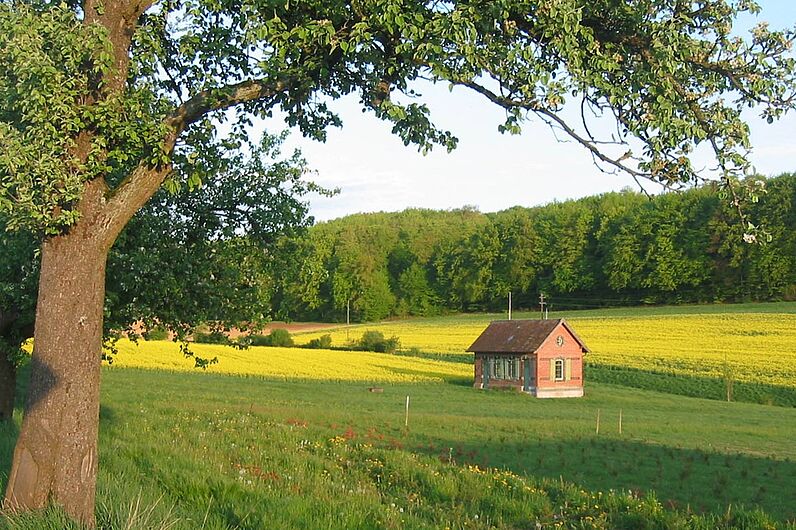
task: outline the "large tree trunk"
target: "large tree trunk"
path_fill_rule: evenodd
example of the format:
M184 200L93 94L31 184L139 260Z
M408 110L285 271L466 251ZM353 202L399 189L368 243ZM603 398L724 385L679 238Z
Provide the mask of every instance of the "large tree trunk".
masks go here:
M94 526L94 508L97 461L100 367L104 297L105 266L109 244L97 235L102 232L85 216L69 233L46 240L43 246L31 374L23 423L16 447L5 499L6 506L12 509L39 509L51 502L61 505L72 517L90 526Z
M16 380L16 369L14 365L8 358L7 352L0 349L0 422L11 420L14 408Z
M107 253L115 239L130 219L158 189L171 168L169 164L153 167L143 160L111 193L103 177L87 182L78 205L79 221L65 234L46 239L43 243L30 381L22 426L15 450L4 503L7 508L24 510L43 508L51 502L61 505L69 515L91 527L95 526L94 507L97 467L100 367ZM83 0L84 23L104 25L113 49L115 67L105 75L96 95L100 99L125 92L132 38L139 18L152 4L154 0ZM168 119L165 124L168 130L163 146L165 154L171 154L177 138L191 118L196 119L213 108L201 97L200 102ZM91 149L91 132L83 131L75 139L75 153L80 161L87 161Z

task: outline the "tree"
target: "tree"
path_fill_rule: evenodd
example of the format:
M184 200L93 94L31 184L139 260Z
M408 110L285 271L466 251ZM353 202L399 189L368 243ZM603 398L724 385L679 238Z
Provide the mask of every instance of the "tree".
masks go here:
M435 260L436 277L450 302L458 309L483 309L483 301L490 296L488 289L492 280L494 265L500 250L500 243L497 232L486 216L483 216L483 223L475 227L472 233L463 235L461 240L446 247L440 248Z
M278 248L277 300L295 319L344 318L346 302L351 301L352 319L380 318L392 307L391 315L432 314L447 310L504 310L507 291L511 291L514 308L535 308L541 291L547 295L551 310L584 307L733 300L775 300L794 296L796 268L793 229L794 180L791 174L766 179L755 176L767 192L745 206L748 214L762 223L772 240L765 245L746 244L737 211L721 199L715 185L709 184L685 191L648 197L639 191L628 190L530 208L515 207L492 215L460 210L449 211L409 210L393 213L357 214L311 226L304 237L282 239ZM389 276L389 290L374 288L385 269Z
M502 212L497 213L493 217L501 247L496 260L492 291L503 303L506 292L512 292L516 305L520 305L522 294L528 292L537 274L537 266L540 261L540 255L541 237L537 232L528 211L521 208L513 208Z
M426 269L420 264L415 262L410 265L399 274L397 282L396 288L401 297L402 310L404 314L419 316L427 316L433 314L437 311L437 300L434 292L429 283Z
M298 153L286 158L281 157L282 137L265 135L261 144L245 157L240 153L218 157L216 166L188 174L185 167L179 173L185 181L200 177L201 186L192 190L185 182L172 192L161 190L131 222L119 237L109 256L106 301L106 331L128 327L142 320L148 328L164 326L182 337L199 323L212 322L219 328L257 326L271 316L271 300L274 287L274 247L277 239L302 235L312 220L308 215L308 206L300 199L309 192L328 193L312 183L302 180L308 168Z
M213 172L202 176L203 185L195 190L183 185L175 192L159 191L150 203L136 215L121 234L109 257L104 313L104 336L110 346L122 330L135 334L134 325L142 321L148 329L163 325L182 339L199 324L208 321L218 328L257 326L268 317L272 278L270 246L277 237L298 236L312 221L300 197L310 191L326 192L303 179L306 169L304 161L296 154L284 160L279 159L281 138L266 136L263 144L248 157L236 156L221 160ZM9 419L13 410L16 367L24 356L20 345L32 335L36 295L38 241L30 234L1 232L0 245L3 249L0 282L2 317L0 324L0 419ZM204 366L210 361L196 357L197 367Z
M302 235L312 220L307 214L307 205L299 199L310 191L328 193L302 178L306 172L305 161L296 153L286 159L280 159L281 137L267 136L251 156L244 158L239 154L218 160L219 165L201 176L203 183L197 190L185 185L173 193L162 190L134 217L119 237L109 256L105 303L104 336L111 344L121 331L136 334L135 324L143 323L148 328L165 327L182 339L200 323L211 322L215 327L256 326L268 318L274 271L271 247L275 239ZM13 411L16 367L27 356L21 349L23 343L33 336L38 268L38 242L31 233L3 231L5 224L0 218L0 379L0 421L9 420ZM208 360L197 358L197 366L202 366Z
M102 320L107 253L126 224L168 179L175 165L210 162L218 152L207 148L220 121L230 120L228 149L241 147L250 118L283 109L287 123L320 140L326 128L341 123L325 102L358 91L364 108L391 122L398 137L427 151L435 144L455 147L454 135L433 126L425 106L399 94L413 95L412 82L422 77L470 88L508 111L502 129L514 133L527 116L539 117L581 143L599 161L632 174L676 186L700 180L687 158L698 143L710 144L733 203L738 202L733 178L747 169L748 132L739 111L748 105L761 105L764 117L773 120L793 105L794 61L787 53L794 35L756 27L750 43L730 35L733 17L758 8L752 1L706 0L641 0L631 3L608 0L528 0L424 2L397 0L275 2L184 0L86 0L61 3L2 3L0 11L0 208L11 228L27 227L46 236L42 246L33 363L27 405L6 494L6 504L19 509L39 507L54 500L82 522L93 523ZM640 153L623 147L616 153L559 113L569 95L581 102L587 124L590 112L610 116L618 128L614 135L621 144L636 138Z

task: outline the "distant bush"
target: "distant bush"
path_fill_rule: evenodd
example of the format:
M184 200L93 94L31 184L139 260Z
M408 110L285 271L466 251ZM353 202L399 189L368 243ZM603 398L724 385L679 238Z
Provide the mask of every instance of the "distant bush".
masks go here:
M387 353L395 353L400 344L399 339L395 336L386 339L381 331L371 330L365 332L357 344L358 348L362 350L369 351Z
M143 339L151 341L155 341L168 340L169 336L168 330L162 326L157 326L142 333Z
M249 335L246 342L251 346L270 346L270 337L265 335L257 334L252 334L254 335Z
M207 333L203 332L195 332L193 335L193 340L195 343L210 344L229 344L229 339L223 332L219 331L212 331Z
M310 340L306 345L307 348L316 349L327 349L331 348L332 342L331 335L325 334L318 338Z
M284 329L274 329L267 335L252 335L250 338L250 344L253 346L290 347L294 346L294 342L288 330Z

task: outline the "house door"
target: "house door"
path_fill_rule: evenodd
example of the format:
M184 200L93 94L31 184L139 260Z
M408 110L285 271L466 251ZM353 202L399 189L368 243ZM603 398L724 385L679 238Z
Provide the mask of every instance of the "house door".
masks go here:
M524 379L523 390L528 392L535 388L536 366L535 367L536 359L533 357L529 357L525 359Z
M530 392L534 382L536 370L534 370L534 359L530 357L525 357L525 373L523 378L523 382L522 389L527 392Z

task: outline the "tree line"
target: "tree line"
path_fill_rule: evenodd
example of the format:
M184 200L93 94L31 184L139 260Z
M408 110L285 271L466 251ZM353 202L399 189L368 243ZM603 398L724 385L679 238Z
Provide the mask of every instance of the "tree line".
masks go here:
M554 309L631 305L796 299L796 174L787 174L763 180L766 192L745 206L746 216L769 235L756 242L732 206L715 186L707 185L679 193L667 193L651 197L629 190L530 208L516 207L488 215L470 207L445 211L410 209L396 213L357 214L316 225L300 237L282 239L277 255L283 273L273 289L271 302L276 316L297 320L345 320L348 305L352 320L371 321L393 316L438 314L449 311L492 311L505 309L508 291L512 292L514 308L536 308L542 292Z

